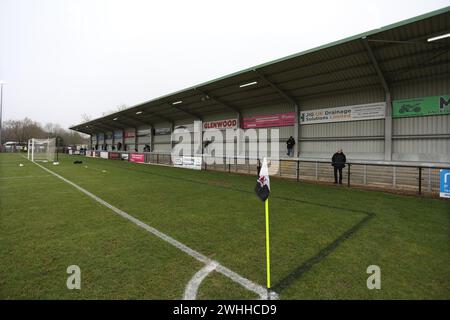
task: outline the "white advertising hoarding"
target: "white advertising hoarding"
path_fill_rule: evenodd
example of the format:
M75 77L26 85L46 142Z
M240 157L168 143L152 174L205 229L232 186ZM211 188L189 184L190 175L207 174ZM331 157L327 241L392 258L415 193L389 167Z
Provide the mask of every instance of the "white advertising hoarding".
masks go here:
M101 152L100 153L100 157L106 159L110 158L108 157L109 153L107 151L103 151Z
M180 157L175 157L173 160L173 165L176 167L186 168L188 169L201 170L202 166L202 157L182 156L178 156Z
M300 124L306 125L311 124L335 122L355 121L379 119L384 119L386 115L386 102L376 103L359 105L349 106L303 111L300 114Z

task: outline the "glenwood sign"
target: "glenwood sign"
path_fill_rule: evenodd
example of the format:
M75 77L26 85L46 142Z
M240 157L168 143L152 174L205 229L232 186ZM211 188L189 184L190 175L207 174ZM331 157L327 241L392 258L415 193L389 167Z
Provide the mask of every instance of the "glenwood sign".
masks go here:
M204 122L203 125L203 129L204 131L209 130L218 130L233 129L237 129L237 119L228 119L226 120L221 120Z

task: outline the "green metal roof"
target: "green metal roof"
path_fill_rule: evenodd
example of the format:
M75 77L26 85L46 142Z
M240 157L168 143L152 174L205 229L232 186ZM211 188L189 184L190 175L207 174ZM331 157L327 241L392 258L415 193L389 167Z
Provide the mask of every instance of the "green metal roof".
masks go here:
M308 58L318 61L309 65L325 68L326 59L320 55L331 50L337 59L345 59L346 54L353 56L352 61L346 61L351 64L359 59L360 63L358 66L350 66L344 70L331 70L327 72L337 74L355 74L355 79L345 79L349 85L353 83L369 85L374 82L373 70L369 69L370 61L365 61L366 57L361 52L361 39L372 39L376 35L394 33L404 27L409 26L408 31L411 35L423 33L426 26L419 26L420 22L429 19L433 20L424 32L428 35L445 30L450 31L450 6L438 10L337 41L249 68L193 86L141 103L119 112L99 118L70 128L75 130L88 133L93 132L93 128L86 129L87 125L106 127L122 127L110 119L117 117L131 118L122 122L123 125L132 126L138 125L138 123L159 122L164 119L173 120L182 117L192 117L196 110L210 109L214 112L223 112L227 105L232 108L241 109L240 102L262 100L266 97L268 101L275 99L279 92L274 92L267 83L257 87L246 90L233 90L240 84L253 78L258 79L255 70L263 71L284 66L285 70L274 72L268 72L266 76L274 79L293 70L294 75L296 69L309 67L297 65ZM396 49L396 55L418 60L423 55L433 53L437 48L428 44L428 48L414 51L397 48L384 46L374 43L374 48L378 57L386 63L386 70L390 67L389 63L395 63L395 56L388 52ZM295 79L291 79L285 75L286 81L275 83L295 99L302 95L298 95L297 91L308 91L308 87L302 84L302 78L298 78L299 71ZM333 81L337 82L332 76L320 78L312 74L309 78L319 78L316 87L321 86L325 88L320 94L330 92L334 89L339 89L339 85L333 86ZM217 92L212 100L203 103L204 106L197 106L199 96L203 95L204 90L207 94ZM174 107L170 103L177 100L190 100L191 105L184 105L179 108ZM139 109L145 109L145 114L150 117L142 121L136 118L135 113ZM448 62L443 61L444 65L448 72ZM421 42L422 47L427 42Z

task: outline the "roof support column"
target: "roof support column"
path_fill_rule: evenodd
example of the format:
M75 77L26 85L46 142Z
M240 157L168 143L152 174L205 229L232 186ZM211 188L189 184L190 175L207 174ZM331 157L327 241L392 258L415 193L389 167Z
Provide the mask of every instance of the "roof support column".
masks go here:
M392 101L390 89L386 80L383 74L373 51L369 44L368 40L365 36L362 40L368 52L369 57L378 76L381 84L385 92L386 111L385 120L384 148L384 161L392 161Z
M204 151L203 136L203 121L201 121L200 126L200 140L199 142L201 147L201 151L200 155L203 156Z
M114 151L116 149L115 144L115 130L112 130L112 145L111 149Z
M153 152L154 150L154 131L155 129L153 124L151 125L150 126L150 152Z
M237 129L240 129L241 127L241 121L242 115L241 117L241 112L236 112L237 125Z
M173 147L173 142L172 140L174 129L175 126L173 121L171 121L170 124L170 129L171 133L170 140L170 153L172 153Z
M135 134L135 152L138 152L138 128L136 127L134 128Z
M385 157L385 161L391 161L392 159L392 105L391 94L390 92L386 92L386 107L385 128L385 136L384 145Z
M300 154L299 149L299 135L300 137L299 130L300 129L299 122L299 107L296 103L294 106L295 117L294 130L294 139L296 143L295 142L294 151L294 155L298 158Z
M245 142L243 138L244 138L243 130L241 130L241 125L242 115L240 111L236 111L237 123L237 129L238 135L236 139L236 142L233 141L234 147L234 151L233 151L236 156L240 156L244 155L245 157ZM244 151L241 150L243 149Z
M126 150L125 139L125 130L123 127L122 132L122 151L126 151L125 148Z

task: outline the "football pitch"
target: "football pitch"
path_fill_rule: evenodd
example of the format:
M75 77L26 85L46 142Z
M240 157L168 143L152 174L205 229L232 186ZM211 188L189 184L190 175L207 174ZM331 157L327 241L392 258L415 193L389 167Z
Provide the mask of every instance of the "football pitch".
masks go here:
M190 170L109 160L62 156L58 167L48 163L33 164L20 154L0 154L0 299L183 299L188 287L196 282L196 299L260 299L259 290L266 286L264 205L253 192L257 177L218 172ZM280 299L450 299L450 201L422 198L284 180L272 177L270 207L272 288ZM72 265L80 266L81 273L81 290L69 290L66 285L68 275L65 269ZM379 266L381 271L381 290L367 289L367 268L373 265ZM217 261L217 268L196 278L205 266L205 261ZM83 164L74 164L73 160L82 160Z

